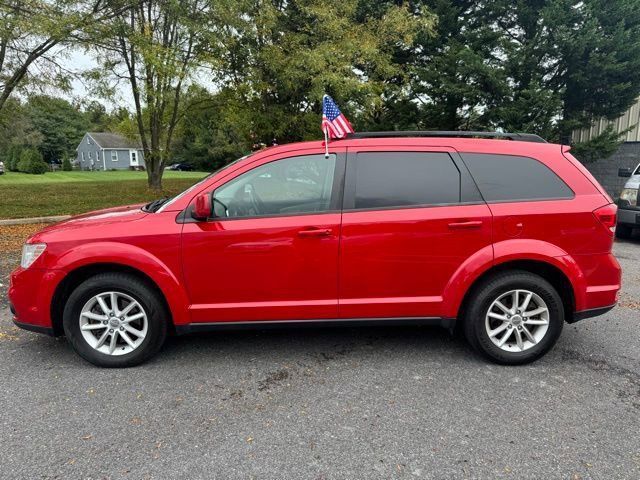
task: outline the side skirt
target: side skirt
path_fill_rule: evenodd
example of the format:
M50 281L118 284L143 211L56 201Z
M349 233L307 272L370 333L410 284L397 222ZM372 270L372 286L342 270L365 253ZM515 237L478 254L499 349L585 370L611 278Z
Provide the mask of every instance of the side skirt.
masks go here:
M438 326L453 330L456 322L456 318L449 318L431 317L427 318L411 317L401 317L399 318L377 318L298 320L261 321L239 322L232 322L192 323L184 325L176 325L175 330L178 335L203 332L226 330L267 329L290 328L348 327L404 326Z

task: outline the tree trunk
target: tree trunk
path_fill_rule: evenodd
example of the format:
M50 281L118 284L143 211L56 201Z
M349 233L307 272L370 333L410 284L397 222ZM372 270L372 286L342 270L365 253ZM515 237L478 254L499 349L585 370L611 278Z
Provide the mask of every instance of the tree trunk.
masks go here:
M148 154L145 154L145 161L148 179L148 185L149 189L158 191L162 190L162 173L161 168L162 164L161 160L161 156L156 152L149 151Z

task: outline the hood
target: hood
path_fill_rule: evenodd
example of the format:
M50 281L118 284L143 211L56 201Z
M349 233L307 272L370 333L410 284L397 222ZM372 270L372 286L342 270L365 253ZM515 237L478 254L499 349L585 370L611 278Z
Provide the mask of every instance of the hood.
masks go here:
M40 241L44 235L87 227L94 226L98 226L135 221L145 217L149 214L141 209L144 204L132 205L103 209L82 214L60 222L48 226L38 232L28 240L32 243Z
M634 175L628 179L624 186L624 188L635 189L640 188L640 175Z

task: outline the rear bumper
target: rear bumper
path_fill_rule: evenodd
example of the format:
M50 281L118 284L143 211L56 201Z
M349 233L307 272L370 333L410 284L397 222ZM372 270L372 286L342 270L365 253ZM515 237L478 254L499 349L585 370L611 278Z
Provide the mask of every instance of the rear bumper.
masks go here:
M574 257L581 271L579 277L573 280L575 291L575 311L574 315L586 317L599 314L590 315L582 312L597 311L601 309L609 309L617 303L621 284L622 271L620 265L612 253L604 254L578 255Z
M573 317L569 320L567 320L567 323L575 323L581 320L598 316L602 315L608 312L614 308L617 304L613 304L608 306L595 308L574 313Z
M8 293L10 308L14 323L20 328L41 333L55 334L51 316L51 303L56 287L65 275L62 270L24 269L19 267L11 273Z

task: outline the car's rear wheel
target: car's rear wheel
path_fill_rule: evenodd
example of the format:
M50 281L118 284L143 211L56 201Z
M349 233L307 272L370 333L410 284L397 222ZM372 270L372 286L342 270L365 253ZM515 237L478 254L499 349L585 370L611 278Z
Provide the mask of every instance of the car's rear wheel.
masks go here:
M555 344L561 333L564 322L564 307L558 293L550 283L540 276L524 271L511 271L498 274L486 280L474 289L463 318L465 337L474 348L495 362L505 364L522 364L532 362L546 353Z
M81 283L71 294L65 306L63 317L63 328L66 336L77 353L89 362L102 367L128 367L142 363L155 354L161 347L166 337L168 316L163 302L158 293L145 282L133 275L113 272L96 275Z
M619 224L617 224L616 227L615 234L617 238L625 239L629 239L632 235L633 228L627 225Z

